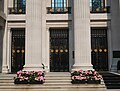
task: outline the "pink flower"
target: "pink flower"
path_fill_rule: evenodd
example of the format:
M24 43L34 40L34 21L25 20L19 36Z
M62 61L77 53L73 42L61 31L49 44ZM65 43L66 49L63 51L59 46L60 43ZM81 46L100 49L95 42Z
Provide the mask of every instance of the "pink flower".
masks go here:
M79 70L80 73L83 73L83 70Z
M22 74L22 71L21 70L17 72L17 75Z
M85 71L85 74L88 74L88 71Z
M25 80L28 80L30 78L26 77L25 76Z
M72 76L72 80L76 79L74 78L76 77Z
M95 71L94 74L95 75L98 73Z
M42 76L40 76L40 80L42 80L43 82L44 78L43 76Z
M82 74L79 75L82 76Z
M80 76L75 76L75 77L78 81L80 78Z
M42 73L44 72L40 71L39 70L38 75L42 75Z
M34 79L37 81L39 81L38 77Z
M89 74L92 74L92 71L90 71Z
M95 76L94 75L95 80L97 80L99 79Z

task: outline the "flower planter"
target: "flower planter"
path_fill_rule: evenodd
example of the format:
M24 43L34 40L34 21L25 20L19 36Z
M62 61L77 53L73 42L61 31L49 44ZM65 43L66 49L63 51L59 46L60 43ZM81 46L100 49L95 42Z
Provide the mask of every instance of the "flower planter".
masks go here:
M14 83L17 84L28 84L28 81L19 81L15 80Z
M101 80L103 79L101 75L97 72L92 70L82 71L84 70L81 70L77 71L71 72L71 81L72 79L71 83L74 84L86 84L84 83L91 84L100 84Z
M100 80L89 80L88 79L87 84L100 84Z
M43 84L43 81L35 81L33 82L29 82L29 84Z
M40 71L37 72L33 71L18 71L17 74L17 76L14 81L15 84L43 84L45 80L44 76L44 72Z

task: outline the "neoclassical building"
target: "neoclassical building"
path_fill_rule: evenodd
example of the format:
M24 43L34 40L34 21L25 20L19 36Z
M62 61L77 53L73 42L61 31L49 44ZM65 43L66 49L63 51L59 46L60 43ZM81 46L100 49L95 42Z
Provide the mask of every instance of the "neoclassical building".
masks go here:
M100 71L117 71L117 63L120 58L120 4L120 0L0 0L0 14L0 72L5 73L13 73L19 70L43 70L43 65L45 71L52 72L68 72L72 70L76 70L81 69L85 70L90 69L94 69Z

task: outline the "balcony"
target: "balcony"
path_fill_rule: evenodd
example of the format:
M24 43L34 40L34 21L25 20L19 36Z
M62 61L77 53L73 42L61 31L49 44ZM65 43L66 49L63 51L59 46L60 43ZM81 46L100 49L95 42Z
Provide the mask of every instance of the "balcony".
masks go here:
M25 7L19 8L14 8L16 7L12 8L7 9L9 10L9 14L25 14L26 12Z
M71 14L71 7L62 7L64 8L60 7L61 8L57 7L58 8L47 7L47 14Z
M105 6L107 7L102 7L98 8L90 7L90 13L110 13L110 6Z

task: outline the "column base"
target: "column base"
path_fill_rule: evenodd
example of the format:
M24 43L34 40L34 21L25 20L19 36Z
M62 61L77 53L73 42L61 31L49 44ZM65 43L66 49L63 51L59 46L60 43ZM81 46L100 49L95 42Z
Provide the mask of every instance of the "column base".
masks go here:
M25 65L23 69L23 71L44 71L44 70L42 65Z
M83 71L90 70L94 70L92 65L73 65L72 71L85 70Z
M48 66L44 66L46 67L42 70L45 71L47 74L49 71Z
M2 73L8 73L9 71L8 70L8 66L2 66Z

